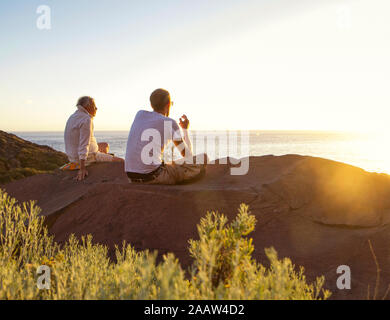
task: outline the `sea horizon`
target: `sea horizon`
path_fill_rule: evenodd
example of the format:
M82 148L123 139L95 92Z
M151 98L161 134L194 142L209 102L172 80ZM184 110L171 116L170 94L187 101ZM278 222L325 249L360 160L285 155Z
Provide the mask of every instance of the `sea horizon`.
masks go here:
M362 132L327 130L248 130L249 139L245 146L250 154L229 154L234 157L254 156L294 154L324 158L341 162L359 167L367 171L390 174L390 155L384 146L386 142L385 137L373 132ZM63 131L10 131L14 134L24 139L38 144L50 146L56 150L64 152ZM94 132L98 141L104 141L110 143L111 151L120 157L124 158L128 134L128 130L99 130ZM199 153L204 152L211 153L210 159L222 158L225 154L220 149L218 138L214 148L208 150L208 145L202 141L206 133L221 133L237 130L197 130L190 130L194 147L194 152ZM197 133L201 133L200 138L196 139ZM238 136L245 131L237 131Z

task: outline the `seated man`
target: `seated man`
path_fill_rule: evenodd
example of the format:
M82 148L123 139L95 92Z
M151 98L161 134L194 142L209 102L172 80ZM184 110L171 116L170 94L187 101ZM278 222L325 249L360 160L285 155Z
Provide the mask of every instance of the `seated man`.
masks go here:
M93 120L96 114L97 109L93 98L85 96L78 100L76 112L71 115L67 122L64 135L65 143L65 151L72 165L66 168L79 168L79 169L76 179L79 181L84 179L89 174L85 167L94 162L123 162L124 160L109 154L109 144L104 142L98 144L94 136L93 129L94 131Z
M151 94L150 99L151 105L154 111L152 112L141 110L136 115L130 131L127 146L125 161L125 168L130 182L135 183L160 184L176 184L188 182L196 179L204 175L208 157L204 155L193 158L192 151L192 147L187 130L189 126L189 121L184 114L180 120L180 126L183 130L183 136L181 133L177 122L168 116L172 104L169 92L163 89L157 89ZM170 163L165 163L160 159L165 147L171 140L180 152L183 158L178 161ZM197 157L199 164L195 164L196 160Z

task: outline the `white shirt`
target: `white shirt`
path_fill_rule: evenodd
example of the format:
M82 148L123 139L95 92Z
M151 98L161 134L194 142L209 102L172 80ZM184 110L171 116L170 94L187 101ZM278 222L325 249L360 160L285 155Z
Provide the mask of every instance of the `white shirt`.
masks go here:
M68 157L70 162L78 162L81 160L86 160L89 153L94 153L98 152L98 147L97 142L94 136L93 129L94 129L92 116L82 107L78 107L78 110L70 116L67 122L64 135L65 145L65 151Z
M164 149L171 140L182 140L182 136L178 125L176 121L159 113L141 110L136 115L128 137L125 161L125 171L144 174L152 172L160 166L162 162L161 156Z

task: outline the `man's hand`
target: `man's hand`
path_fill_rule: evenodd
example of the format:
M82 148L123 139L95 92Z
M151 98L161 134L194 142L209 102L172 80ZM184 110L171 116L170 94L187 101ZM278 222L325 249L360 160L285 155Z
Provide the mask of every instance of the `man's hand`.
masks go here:
M179 124L183 130L184 129L187 130L189 126L189 121L186 115L183 115L179 120Z
M75 179L78 181L80 181L84 180L87 175L88 177L88 171L86 170L85 161L86 160L81 160L80 163L80 170L79 170L77 175Z
M77 181L81 181L85 179L86 176L88 176L88 171L84 168L85 169L80 169L77 174L76 179Z

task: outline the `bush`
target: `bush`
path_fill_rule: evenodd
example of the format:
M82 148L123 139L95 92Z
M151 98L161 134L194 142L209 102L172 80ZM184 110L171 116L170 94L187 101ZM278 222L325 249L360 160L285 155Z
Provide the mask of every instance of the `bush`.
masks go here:
M2 170L1 166L0 168L0 183L6 183L10 182L27 177L33 176L34 175L48 173L52 172L53 171L43 170L39 170L32 168L15 168Z
M73 234L62 247L55 243L45 227L43 218L39 216L40 209L32 203L19 205L5 193L0 190L0 299L322 299L327 299L331 293L322 289L324 278L319 278L312 284L307 283L301 267L297 272L289 259L278 260L275 250L267 248L266 253L271 265L267 269L252 259L253 246L252 240L246 236L254 230L256 221L254 216L249 214L247 206L241 205L236 219L228 226L226 216L216 213L207 213L198 226L199 240L189 240L189 250L194 262L189 273L185 272L173 254L164 255L161 263L156 263L157 253L148 251L136 252L131 245L124 243L121 248L116 247L116 264L109 260L107 246L92 243L92 236L82 237L79 241ZM51 290L38 290L36 270L41 265L48 265L51 271Z

